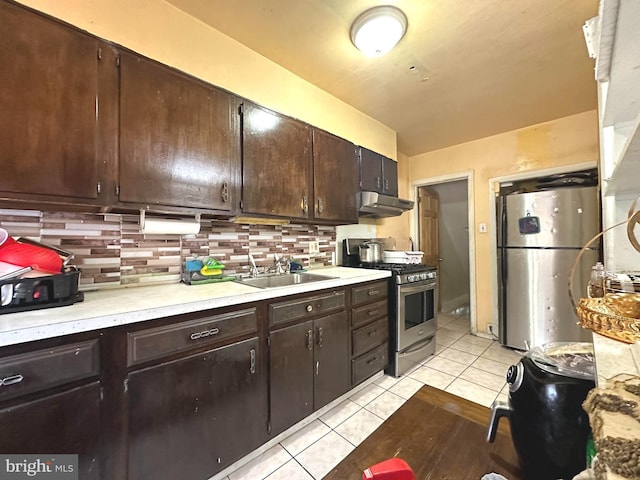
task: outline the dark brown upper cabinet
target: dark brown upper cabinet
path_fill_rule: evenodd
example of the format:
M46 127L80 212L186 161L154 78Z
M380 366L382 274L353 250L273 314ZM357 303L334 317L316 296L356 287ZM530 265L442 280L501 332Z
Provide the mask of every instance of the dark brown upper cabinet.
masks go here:
M250 103L245 103L243 107L243 140L242 209L243 213L335 224L357 223L356 194L358 190L358 165L356 148L352 143L288 117L265 109Z
M102 74L105 68L115 73L114 63L107 65L107 59L103 55L109 49L102 42L73 28L9 2L0 2L0 64L3 70L0 79L0 193L5 198L39 202L98 204L103 191L100 185L100 172L107 169L106 146L101 143L102 112L97 105L106 81Z
M359 187L358 182L358 163L357 150L354 144L343 139L320 130L314 128L313 133L314 211L314 218L319 222L344 223L358 223L358 217L356 197Z
M359 148L360 165L360 189L363 191L372 191L391 196L398 196L398 182L397 163L393 160L382 155L362 147Z
M158 63L127 52L120 52L120 86L119 109L120 116L119 185L119 201L129 204L149 205L151 209L161 206L193 208L227 212L233 211L237 201L236 196L240 162L239 102L233 95Z
M312 217L313 201L311 197L312 139L311 128L306 124L247 102L244 103L243 108L242 142L243 146L242 175L242 209L244 213L296 219L308 219Z

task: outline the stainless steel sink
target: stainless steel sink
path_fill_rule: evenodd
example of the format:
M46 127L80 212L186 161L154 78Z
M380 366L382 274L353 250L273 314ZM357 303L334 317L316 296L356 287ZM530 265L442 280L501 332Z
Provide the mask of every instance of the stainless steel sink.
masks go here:
M291 273L287 274L283 274L269 275L254 277L239 278L235 281L241 283L259 288L272 288L296 285L328 280L338 278L336 277L316 274L300 273Z

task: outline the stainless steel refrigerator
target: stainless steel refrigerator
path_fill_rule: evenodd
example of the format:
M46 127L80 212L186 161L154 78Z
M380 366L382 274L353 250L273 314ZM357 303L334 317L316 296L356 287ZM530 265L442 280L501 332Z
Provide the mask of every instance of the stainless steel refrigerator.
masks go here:
M590 332L577 325L578 318L570 302L568 285L570 269L581 248L599 232L599 209L597 187L568 187L527 193L515 193L499 196L497 204L498 221L499 317L499 337L502 345L525 350L545 343L557 341L590 341ZM585 296L591 268L600 256L596 245L583 255L574 277L574 295L576 299Z

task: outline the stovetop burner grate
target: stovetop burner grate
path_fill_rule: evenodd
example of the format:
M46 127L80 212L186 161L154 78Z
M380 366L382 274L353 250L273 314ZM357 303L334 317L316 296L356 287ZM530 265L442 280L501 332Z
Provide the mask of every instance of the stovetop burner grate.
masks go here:
M400 274L409 273L431 271L436 269L433 267L421 264L413 264L391 263L361 263L355 267L368 268L382 270L389 270L395 273Z

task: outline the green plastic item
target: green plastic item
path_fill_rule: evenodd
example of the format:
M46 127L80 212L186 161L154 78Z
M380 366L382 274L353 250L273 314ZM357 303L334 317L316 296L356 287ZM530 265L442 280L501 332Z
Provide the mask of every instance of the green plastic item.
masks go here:
M592 434L591 432L587 440L586 449L586 462L587 468L591 468L594 458L595 457L597 452L595 446Z

